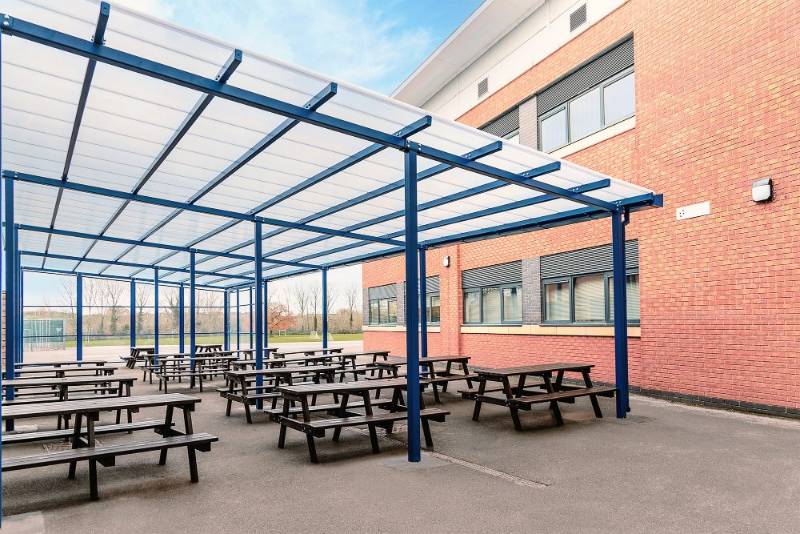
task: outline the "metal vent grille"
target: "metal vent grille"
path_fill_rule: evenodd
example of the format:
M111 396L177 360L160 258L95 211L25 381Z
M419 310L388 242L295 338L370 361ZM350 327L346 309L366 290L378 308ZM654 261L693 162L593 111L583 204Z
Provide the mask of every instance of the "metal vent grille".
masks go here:
M483 78L485 79L480 80L477 87L478 89L478 98L482 97L488 93L488 78Z
M613 48L593 61L556 82L537 95L537 111L540 116L616 74L634 65L634 54L633 39L631 38Z
M587 6L588 5L584 4L570 14L570 31L573 31L583 24L587 21Z
M612 271L613 269L613 260L611 244L540 257L541 279ZM638 240L626 241L626 269L636 269L639 265Z
M490 133L499 137L504 137L514 131L519 129L519 108L514 108L514 109L496 119L482 127L481 130Z
M368 295L370 300L377 299L388 298L392 298L397 296L397 289L395 284L383 285L385 286L372 287L368 289Z
M521 283L522 279L522 260L513 262L462 271L462 288L471 288L491 286L505 284Z
M426 277L426 292L429 294L434 293L438 293L440 290L440 281L439 276L435 276L431 277Z

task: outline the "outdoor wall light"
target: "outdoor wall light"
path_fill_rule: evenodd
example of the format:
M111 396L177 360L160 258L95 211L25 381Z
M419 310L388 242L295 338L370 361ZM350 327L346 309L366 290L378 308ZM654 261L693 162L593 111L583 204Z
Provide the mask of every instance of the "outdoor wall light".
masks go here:
M763 202L772 200L772 182L770 178L766 178L753 182L752 187L752 200L755 202Z
M442 260L442 264L445 268L449 267L450 263L450 257L448 256L444 256Z

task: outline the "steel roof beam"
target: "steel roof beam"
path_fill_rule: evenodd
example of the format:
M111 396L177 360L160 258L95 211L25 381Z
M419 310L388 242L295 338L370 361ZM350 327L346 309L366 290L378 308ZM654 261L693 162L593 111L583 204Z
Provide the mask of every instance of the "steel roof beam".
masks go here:
M132 278L113 275L100 275L96 273L81 271L76 272L65 270L54 269L38 267L20 267L24 271L35 272L49 274L65 275L74 276L80 274L86 278L107 279L129 282ZM207 290L222 291L228 288L226 286L212 286L198 283L196 287ZM133 278L137 283L142 282L148 284L152 284L153 280L149 278ZM180 283L168 281L160 281L159 284L180 287Z

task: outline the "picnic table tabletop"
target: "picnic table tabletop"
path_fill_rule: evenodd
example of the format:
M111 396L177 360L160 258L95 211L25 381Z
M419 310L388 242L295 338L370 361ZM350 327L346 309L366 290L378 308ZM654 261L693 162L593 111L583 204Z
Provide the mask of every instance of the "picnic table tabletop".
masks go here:
M369 380L347 382L325 383L307 383L296 385L283 385L276 388L278 392L292 396L303 396L328 393L335 393L333 394L360 392L381 389L402 388L406 386L406 379L398 378L391 378L387 379Z
M225 374L230 377L246 377L282 375L300 373L308 373L322 371L332 371L336 368L325 365L315 365L313 366L299 366L279 367L267 369L255 370L241 370L227 371Z
M471 356L448 355L450 356L443 356L419 357L419 363L423 365L431 364L439 362L465 362L470 360ZM404 356L390 356L384 361L379 361L375 363L378 365L407 365L407 358Z
M28 367L14 370L15 374L37 374L48 373L71 374L84 372L105 373L112 373L120 367L109 365L103 365L101 366L91 366L71 367L67 366L39 367Z
M82 366L87 367L94 366L101 366L106 364L109 360L50 360L48 361L24 362L19 362L15 363L15 368L38 367L42 366L53 367L73 366L78 367Z
M280 357L288 355L302 354L307 355L313 355L318 353L322 354L335 353L341 353L343 350L343 348L340 347L336 348L314 349L291 351L286 352L278 351L275 354L276 357Z
M478 368L473 370L480 376L489 378L494 377L499 378L526 375L536 375L562 371L573 372L579 372L591 369L595 364L568 362L558 362L554 363L540 364L493 369L485 368Z
M74 385L82 385L99 384L115 382L120 383L127 382L131 383L137 379L133 377L105 376L76 376L72 377L51 377L19 378L7 380L3 380L2 387L15 387L53 386Z
M165 394L132 396L102 396L92 399L60 401L34 404L24 404L8 406L4 406L1 414L3 420L8 419L26 418L87 413L125 409L133 409L166 406L190 406L200 402L200 398L178 393Z

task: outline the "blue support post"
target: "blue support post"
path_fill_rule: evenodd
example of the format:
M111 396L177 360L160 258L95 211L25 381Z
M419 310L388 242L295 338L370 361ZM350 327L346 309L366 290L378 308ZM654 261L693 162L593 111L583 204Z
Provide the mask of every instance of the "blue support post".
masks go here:
M269 293L267 293L267 280L265 277L264 282L264 356L268 358L270 353L267 351L267 347L269 347Z
M15 236L14 241L17 248L15 269L17 282L17 337L18 343L16 355L16 361L20 363L23 362L24 354L23 355L24 343L24 320L23 313L24 307L23 272L21 268L21 256L19 252L19 235L18 226L15 224ZM18 377L18 373L15 370L15 377Z
M251 317L251 327L254 322L255 332L255 367L257 371L263 369L263 359L264 355L263 338L263 324L264 320L263 313L263 264L261 260L262 252L262 226L260 221L254 222L255 276L255 320ZM263 384L263 375L256 375L257 394L261 395ZM263 409L263 400L259 398L256 404L258 410ZM251 312L253 308L253 302L251 297ZM252 297L253 291L250 292Z
M420 401L418 329L419 321L416 304L418 300L418 264L417 203L417 154L413 151L406 151L405 157L405 264L407 293L405 302L414 304L406 306L406 345L407 367L407 401L408 423L408 462L419 462L421 458L420 435Z
M328 298L327 275L327 268L321 268L322 288L321 287L322 296L322 348L324 349L328 348Z
M185 351L185 291L184 284L180 282L178 297L178 319L179 353L183 354Z
M136 346L136 334L135 311L136 283L134 279L130 279L130 301L129 305L130 317L129 321L130 343L130 347L132 348Z
M253 288L251 285L248 289L249 302L248 307L249 307L248 324L249 344L249 348L254 348L253 331L253 324L254 320L253 315Z
M16 317L17 309L15 304L16 300L16 245L14 241L15 234L14 227L14 184L12 179L6 179L5 184L5 268L6 301L5 303L6 315L5 319L6 323L5 361L6 367L5 379L14 379L15 372L17 342L16 333L17 322ZM5 400L14 400L14 388L7 388ZM7 420L6 429L13 430L13 420Z
M238 287L236 290L236 349L240 351L241 345L241 339L240 316L240 290Z
M223 292L223 308L224 306L223 323L224 350L230 350L230 338L229 340L230 330L229 303L230 303L229 293L228 289Z
M612 228L614 319L615 357L615 377L617 390L616 401L616 416L623 419L629 410L628 354L627 321L627 311L625 249L625 226L627 222L627 213L620 211L611 214Z
M83 357L83 275L79 273L76 277L76 357L78 361L82 361Z
M195 368L196 344L196 293L195 270L196 259L194 251L190 251L190 333L190 348L191 368L193 372Z
M427 286L426 263L426 251L423 246L419 250L419 303L420 317L419 321L420 325L420 356L424 358L427 357L427 350L428 346L427 339L427 324L428 320L427 313Z
M155 354L159 355L159 268L155 266L154 271L154 350ZM157 365L158 359L156 356L155 361Z

